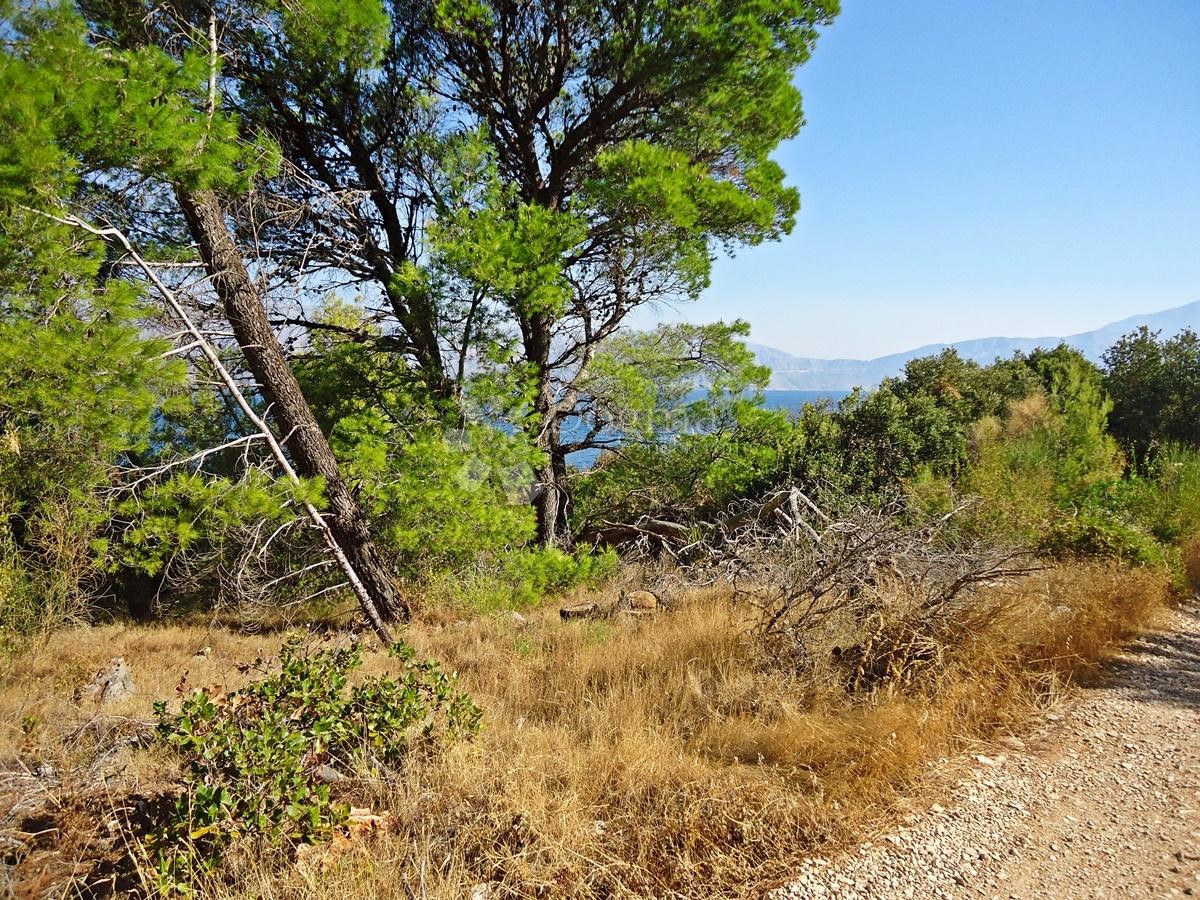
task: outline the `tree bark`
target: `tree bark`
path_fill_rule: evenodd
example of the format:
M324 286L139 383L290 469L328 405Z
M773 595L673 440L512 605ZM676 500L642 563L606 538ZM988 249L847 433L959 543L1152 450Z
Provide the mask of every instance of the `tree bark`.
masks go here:
M335 540L351 564L383 618L389 621L408 621L410 608L399 592L370 535L366 519L340 473L336 458L310 407L270 325L262 300L230 231L217 195L208 189L192 192L177 188L176 194L189 228L236 339L282 433L285 444L301 476L323 478L328 509L324 518Z
M536 515L538 544L545 547L557 546L569 548L572 544L568 521L569 491L566 460L561 448L561 425L559 399L556 395L549 363L552 335L550 318L544 313L536 313L521 322L527 358L534 361L537 366L537 389L534 399L533 437L536 448L545 454L545 462L535 471L538 481L532 500Z
M570 500L565 459L555 445L556 441L550 440L544 445L540 441L538 445L547 455L547 462L536 471L538 482L533 501L536 513L537 529L537 541L544 547L556 546L566 549L571 549L573 542L569 527L568 514ZM551 428L557 433L557 424Z

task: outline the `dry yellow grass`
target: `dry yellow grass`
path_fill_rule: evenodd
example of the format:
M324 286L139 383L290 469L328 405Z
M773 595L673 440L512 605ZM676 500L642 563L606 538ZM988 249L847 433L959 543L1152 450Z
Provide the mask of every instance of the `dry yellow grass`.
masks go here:
M213 894L242 897L464 897L476 884L491 883L491 897L672 897L750 894L785 879L799 856L836 847L875 829L933 785L945 767L936 761L1018 724L1033 709L1052 700L1066 679L1093 672L1111 648L1145 623L1167 595L1166 578L1153 571L1070 564L992 592L976 627L962 630L960 642L904 686L886 685L870 694L848 694L846 675L820 647L819 663L803 676L785 676L762 661L746 632L747 614L718 589L697 593L674 610L646 623L562 622L551 612L523 624L504 617L416 625L408 637L422 652L442 660L486 711L479 739L435 758L413 760L398 783L357 789L350 799L392 813L387 832L302 866L253 854L231 860ZM191 683L237 684L234 663L274 649L275 640L188 629L104 629L72 631L21 663L0 696L3 719L32 710L67 712L69 690L112 655L124 655L133 665L140 692L126 712L144 715L151 695L169 696L184 669ZM382 654L370 654L366 671L386 665ZM213 651L205 658L192 655L206 643Z
M223 629L178 625L112 625L66 628L39 640L6 665L0 690L0 757L15 755L22 746L29 755L31 735L41 752L52 756L58 747L55 739L63 729L98 711L95 703L77 703L73 696L113 657L122 656L132 667L136 692L132 697L104 706L104 714L149 719L154 699L173 697L182 679L189 688L215 685L226 691L245 681L236 666L260 655L273 655L281 644L279 635L246 635Z
M1193 592L1200 595L1200 533L1192 536L1182 544L1182 561L1188 585Z

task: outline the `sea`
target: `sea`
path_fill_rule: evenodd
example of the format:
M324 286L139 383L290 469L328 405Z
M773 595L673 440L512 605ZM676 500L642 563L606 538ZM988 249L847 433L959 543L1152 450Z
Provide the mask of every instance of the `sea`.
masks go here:
M806 404L818 405L823 403L834 406L848 394L844 391L797 390L765 390L763 394L762 405L768 409L780 409L798 413ZM579 469L586 470L594 465L601 451L597 449L589 449L572 454L568 457L570 464ZM563 439L570 440L585 433L584 425L576 421L567 421L563 427Z
M821 403L827 403L834 406L850 392L844 391L798 390L768 390L764 392L763 406L769 409L783 409L791 411L799 411L806 404L817 405Z

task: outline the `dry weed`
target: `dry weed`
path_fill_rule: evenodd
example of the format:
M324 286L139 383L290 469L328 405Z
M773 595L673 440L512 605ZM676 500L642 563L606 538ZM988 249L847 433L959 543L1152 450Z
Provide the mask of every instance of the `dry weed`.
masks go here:
M1182 543L1182 562L1188 587L1196 594L1200 596L1200 534L1195 534Z
M311 865L251 852L231 858L207 893L229 897L465 897L483 883L490 897L738 897L785 880L799 856L836 848L878 828L935 781L940 759L1017 724L1075 676L1092 673L1110 650L1144 624L1166 596L1166 579L1155 571L1073 563L985 593L933 665L914 666L906 679L883 679L870 691L854 692L830 647L851 637L832 628L813 636L815 665L802 676L783 674L764 662L749 633L748 613L719 588L697 593L650 622L562 622L552 612L524 621L502 616L413 626L408 637L423 652L440 659L487 712L478 740L435 758L413 759L393 784L355 784L346 796L356 804L391 813L389 827ZM264 647L265 640L210 634L211 656L195 659L199 630L79 631L35 665L40 675L18 679L27 694L55 682L55 671L86 647L84 671L120 652L130 659L140 686L168 696L182 669L196 667L189 679L226 677L212 659L248 658ZM12 687L0 692L5 715L17 711ZM366 671L387 663L379 653L367 658Z

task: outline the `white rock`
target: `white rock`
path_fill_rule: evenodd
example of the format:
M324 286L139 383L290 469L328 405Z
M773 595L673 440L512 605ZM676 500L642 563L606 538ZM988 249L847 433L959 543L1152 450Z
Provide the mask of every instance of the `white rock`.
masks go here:
M136 691L130 667L122 657L114 657L95 676L89 684L80 689L76 695L77 701L92 697L100 704L118 701L130 696Z

